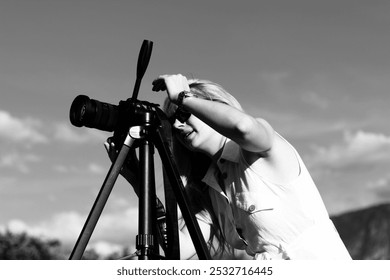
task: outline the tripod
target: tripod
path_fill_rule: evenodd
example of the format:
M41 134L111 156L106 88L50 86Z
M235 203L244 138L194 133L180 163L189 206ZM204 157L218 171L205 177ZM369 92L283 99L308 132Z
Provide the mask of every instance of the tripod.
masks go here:
M139 177L140 181L139 192L139 218L138 234L136 238L136 246L139 260L166 259L180 259L178 236L177 215L177 204L178 204L196 250L199 259L211 259L210 255L196 219L191 209L190 204L169 146L170 125L164 113L154 104L144 101L138 101L137 98L140 82L148 64L151 54L152 42L145 40L140 51L137 68L137 77L133 97L127 101L127 105L131 112L131 122L125 135L116 137L117 141L121 141L121 148L117 157L113 162L89 214L82 230L70 256L71 260L81 259L95 227L113 188L120 171L126 160L131 149L139 148ZM164 168L164 186L166 205L166 238L164 239L165 234L157 225L155 177L154 176L154 151L156 147L158 151ZM165 257L159 255L159 242L164 251ZM118 134L122 134L115 130L114 137Z

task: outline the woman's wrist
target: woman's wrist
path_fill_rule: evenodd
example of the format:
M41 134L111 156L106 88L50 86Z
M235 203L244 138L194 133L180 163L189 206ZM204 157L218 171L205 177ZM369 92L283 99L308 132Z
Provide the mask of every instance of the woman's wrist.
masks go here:
M179 93L175 103L176 103L176 105L180 107L183 106L184 99L188 98L193 97L197 98L198 96L190 92L191 91L184 90Z

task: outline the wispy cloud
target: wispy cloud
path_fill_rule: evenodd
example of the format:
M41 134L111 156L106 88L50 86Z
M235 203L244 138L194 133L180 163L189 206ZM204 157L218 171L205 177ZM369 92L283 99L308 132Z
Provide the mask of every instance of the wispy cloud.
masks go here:
M30 164L38 162L42 161L40 160L42 159L38 156L33 154L24 154L17 152L13 152L11 153L5 154L0 157L0 168L12 168L17 170L23 173L29 173L30 171Z
M27 144L38 143L47 143L49 140L44 134L39 131L43 126L42 122L36 119L30 118L24 118L24 119L13 116L8 112L0 110L0 137L7 140L12 141L22 142Z
M387 170L387 173L383 175L382 173L381 177L374 178L371 180L367 182L366 186L367 190L377 195L378 200L383 201L381 200L388 201L390 198L390 174Z
M94 129L85 128L85 129L76 128L65 122L59 122L39 120L39 119L30 117L22 118L15 116L8 112L0 109L0 137L8 141L15 141L21 143L25 143L26 146L33 144L44 143L48 143L53 140L57 140L68 143L85 143L89 141L97 142L107 136L104 132Z
M76 174L83 174L87 173L98 174L103 174L107 172L107 166L104 166L100 164L93 162L90 163L82 166L60 164L52 166L53 171L60 173L67 174L71 174L69 173Z
M316 108L323 109L327 109L329 106L329 100L322 96L317 92L313 91L305 91L300 96L302 101L307 104L310 105L314 106Z
M390 137L383 134L360 131L354 132L356 133L345 132L343 136L343 140L341 143L337 143L327 147L316 147L313 155L308 160L311 165L328 167L333 168L340 168L353 165L360 165L371 164L381 162L390 162Z
M386 177L381 177L383 178L376 178L375 180L367 182L367 187L370 189L376 190L380 189L379 190L386 188L390 185L390 178Z
M270 96L279 100L285 96L286 88L286 84L291 76L292 75L288 72L279 71L281 72L264 71L262 71L258 73L258 77L260 80L264 88L266 93Z
M107 172L107 168L99 164L94 163L90 163L88 166L88 171L95 174L102 174L106 172Z
M102 142L102 138L103 139L107 138L107 135L100 131L95 129L85 128L85 129L73 127L69 124L64 122L54 124L54 139L59 141L68 143L81 144L86 143L90 141L94 142L98 142L98 141Z
M96 252L101 256L106 257L104 256L109 256L114 253L120 253L122 252L124 247L128 247L127 246L119 245L111 242L103 241L99 241L90 245L89 248L93 249ZM131 251L135 252L136 251L134 247ZM125 256L120 256L123 257Z

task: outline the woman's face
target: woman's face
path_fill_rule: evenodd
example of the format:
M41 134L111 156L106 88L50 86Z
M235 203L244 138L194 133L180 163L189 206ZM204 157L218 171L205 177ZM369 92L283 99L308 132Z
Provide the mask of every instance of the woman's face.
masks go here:
M198 118L192 115L186 121L182 122L176 119L173 124L174 131L177 138L184 146L190 150L200 152L206 153L212 156L219 151L221 142L221 135L212 128Z

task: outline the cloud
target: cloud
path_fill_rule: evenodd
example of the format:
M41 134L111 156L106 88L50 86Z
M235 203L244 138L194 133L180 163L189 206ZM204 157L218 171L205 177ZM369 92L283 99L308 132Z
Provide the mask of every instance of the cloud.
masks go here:
M390 162L390 137L383 134L360 131L355 132L357 133L345 132L344 134L342 143L338 143L327 147L315 147L315 153L307 160L311 165L320 166L324 166L334 168L340 168L350 166L372 164L380 162Z
M104 141L108 136L104 134L105 133L95 129L85 128L79 128L73 127L65 122L61 122L54 125L54 138L62 142L72 143L77 144L81 144L86 143L90 141L95 142L100 142Z
M292 75L288 72L282 72L284 71L276 72L278 71L272 72L262 71L258 73L259 78L265 82L269 83L271 85L276 86L274 85L280 86L285 80L291 76Z
M0 156L0 167L14 168L23 173L29 173L30 169L29 164L32 163L40 162L41 161L40 157L33 154L22 154L18 152L14 152Z
M107 172L107 168L104 167L98 164L94 163L90 163L88 166L88 171L95 174L103 174Z
M70 172L70 167L66 166L61 164L62 165L56 165L52 166L53 170L60 173L65 173L63 174ZM76 170L77 172L77 169L73 169Z
M39 131L43 124L38 120L31 118L20 119L13 116L9 113L5 111L0 110L0 137L11 141L24 142L28 144L35 143L46 143L49 141L47 137Z
M390 198L390 179L388 171L387 173L387 177L386 175L382 177L376 178L372 180L367 182L366 186L368 190L376 194L379 200L379 201L383 201L388 202Z
M377 190L388 189L388 187L390 184L390 178L385 178L381 177L383 178L378 178L372 181L370 181L367 183L367 187L370 189Z
M134 241L138 227L137 226L138 208L126 208L120 207L114 211L102 214L92 236L89 246L92 248L96 248L107 253L111 253L111 251L116 251L117 249L132 244L127 244L130 236L134 235ZM25 233L42 238L48 238L60 240L64 245L74 245L79 235L86 220L87 214L83 214L73 211L68 211L55 214L49 219L33 224L29 224L21 220L17 219L10 220L5 226L0 226L0 231L8 230L15 233Z
M11 232L17 234L27 233L33 236L36 236L40 238L52 238L60 240L66 244L74 246L75 242L73 240L81 231L84 220L85 219L75 212L70 212L66 213L62 213L55 216L52 220L33 226L31 226L21 220L15 219L9 222L6 228L0 228L0 231L5 231L6 229ZM88 249L93 249L101 256L108 256L114 253L119 253L123 250L124 246L115 243L102 240L99 240L88 245Z
M0 110L0 137L9 141L23 142L29 144L46 143L50 142L50 138L41 132L45 129L47 135L52 135L53 139L69 143L85 143L91 141L95 142L104 140L108 137L104 132L94 129L87 128L83 129L74 127L65 122L51 122L53 123L46 122L30 117L24 118L20 118L13 116L8 112Z
M88 247L94 250L101 256L106 257L104 256L109 256L114 253L121 253L119 252L123 251L123 246L113 243L103 241L99 241L90 245L92 246Z
M67 242L74 240L80 230L83 223L85 219L79 213L73 212L62 212L64 213L55 214L50 220L41 222L34 225L30 225L23 221L18 219L14 219L9 221L7 225L2 227L2 232L6 229L12 232L17 233L27 233L36 236L48 238L55 238Z
M318 93L313 91L305 91L307 92L303 92L300 97L302 101L309 105L313 105L316 108L323 109L327 109L329 106L329 101Z
M104 174L108 171L107 167L96 163L92 162L90 163L85 165L79 166L81 165L74 166L76 165L66 165L60 164L54 165L53 164L52 169L56 172L64 174L71 174L69 173L76 174L85 174L86 172L99 175L100 174Z
M290 95L286 95L286 84L289 80L291 77L291 73L287 72L272 72L262 71L258 73L258 77L261 82L262 86L265 90L262 94L267 94L274 99L280 101L284 99Z
M320 137L321 138L328 134L339 133L343 131L347 128L353 128L361 125L361 123L356 123L352 121L342 120L335 120L326 118L314 117L309 118L304 115L299 115L293 112L281 111L273 110L269 108L265 108L261 110L262 113L262 117L266 118L277 131L289 139L294 138L306 139L315 137L316 138ZM258 116L258 108L249 106L248 105L249 111L254 116Z

